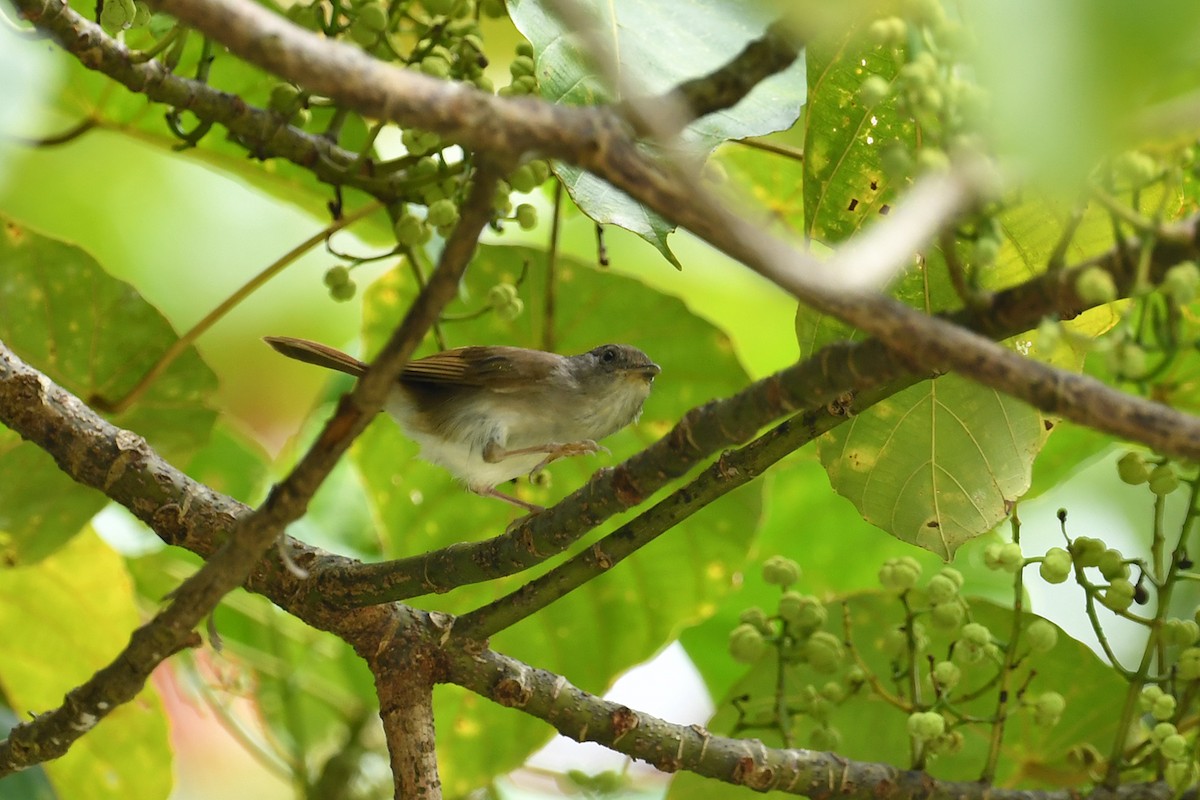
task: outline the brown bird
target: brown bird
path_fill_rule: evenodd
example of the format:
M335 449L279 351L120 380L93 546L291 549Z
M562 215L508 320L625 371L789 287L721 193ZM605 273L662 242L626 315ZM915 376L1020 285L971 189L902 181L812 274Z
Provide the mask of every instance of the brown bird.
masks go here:
M541 508L498 491L495 486L521 475L535 473L558 458L593 453L603 449L595 442L637 420L660 368L636 347L608 343L576 356L565 356L537 350L498 346L470 346L453 349L408 363L384 406L406 434L420 445L422 458L448 470L474 493L500 498L532 512ZM265 342L287 357L361 377L368 367L359 359L317 342L289 337L265 337Z

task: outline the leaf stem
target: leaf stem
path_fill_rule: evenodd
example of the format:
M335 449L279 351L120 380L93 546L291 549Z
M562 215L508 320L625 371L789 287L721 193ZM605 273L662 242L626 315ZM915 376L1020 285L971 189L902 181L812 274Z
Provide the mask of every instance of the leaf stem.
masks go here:
M139 400L164 371L203 334L257 290L306 252L319 244L334 233L366 217L383 206L380 202L372 202L354 213L333 222L295 247L248 281L174 342L138 382L123 396L113 401L97 396L90 397L88 403L101 410L113 414L118 414L126 410Z

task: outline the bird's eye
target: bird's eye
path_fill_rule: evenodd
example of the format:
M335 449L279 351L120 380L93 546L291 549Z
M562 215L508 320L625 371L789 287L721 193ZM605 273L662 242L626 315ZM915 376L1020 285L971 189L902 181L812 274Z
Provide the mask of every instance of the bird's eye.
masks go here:
M604 348L601 353L601 361L605 363L612 363L616 358L616 351L612 348Z

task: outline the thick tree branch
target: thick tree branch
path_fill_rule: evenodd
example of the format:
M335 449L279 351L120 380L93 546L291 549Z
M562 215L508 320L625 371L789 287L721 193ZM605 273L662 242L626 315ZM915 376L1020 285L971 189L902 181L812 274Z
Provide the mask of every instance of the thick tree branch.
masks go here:
M570 739L597 743L670 773L683 770L762 792L776 791L805 796L815 800L843 800L848 797L905 800L912 798L958 798L962 800L1078 800L1080 793L1073 789L1044 791L1003 788L976 781L940 781L921 771L901 769L890 765L846 760L834 754L809 750L769 748L760 741L716 736L697 725L677 725L584 692L555 674L529 666L487 649L477 653L459 652L447 653L448 680L500 703L542 719ZM1115 790L1095 789L1089 796L1106 800L1167 800L1174 795L1165 783L1126 784Z
M849 274L836 256L828 265L729 212L709 194L645 157L610 110L557 107L529 99L507 100L387 66L355 48L316 37L263 8L243 0L156 0L152 3L221 42L243 58L365 114L431 130L475 150L513 155L533 152L560 158L588 169L764 276L807 304L883 340L914 367L937 372L955 370L970 379L1027 402L1041 410L1125 439L1145 443L1163 454L1200 459L1200 420L1158 404L1122 393L1098 381L1031 361L986 339L884 297L853 294L833 288ZM972 195L979 178L971 168L947 176ZM876 224L898 241L909 238L893 219Z
M876 338L853 344L839 343L826 348L809 359L755 383L735 395L692 410L663 439L614 468L598 471L585 485L546 512L526 518L505 534L480 542L465 541L434 552L388 562L364 565L350 560L325 561L327 568L319 569L317 589L323 597L357 605L401 599L513 574L559 553L607 519L635 505L720 450L747 442L761 427L796 409L805 409L800 418L815 421L814 435L823 431L826 420L825 406L840 396L852 393L866 402L865 392L880 385L896 390L922 376ZM1056 270L994 295L987 306L948 315L946 321L1000 340L1033 328L1047 315L1069 320L1090 306L1074 290L1080 272L1095 265L1108 271L1123 294L1130 290L1136 278L1134 267L1116 249L1073 268ZM657 523L637 519L612 535L623 536L635 529L653 537L663 525L695 504L682 498L670 502L675 510L651 509ZM1161 242L1151 255L1151 276L1157 280L1173 265L1194 256L1193 248ZM715 473L706 473L680 492L693 498L706 497L719 487L729 490L739 485ZM793 426L790 436L798 437L805 428ZM793 438L794 448L806 441ZM1186 222L1197 226L1197 217Z
M223 546L207 556L206 564L177 590L172 603L151 622L134 632L129 645L114 662L67 695L63 706L15 729L0 746L0 775L64 754L72 742L115 707L134 698L156 665L196 639L192 629L229 591L244 583L251 571L289 523L303 515L312 496L349 445L377 413L404 364L447 302L452 299L483 227L491 219L494 188L502 172L486 166L478 171L459 223L447 243L437 269L378 358L351 394L344 397L336 414L298 465L255 512L220 521L207 531L209 539L218 539L222 531L231 531ZM130 468L149 461L154 454L140 436L104 425L79 401L24 364L0 342L0 386L4 387L0 419L20 435L45 446L47 439L58 442L50 451L64 471L79 479L71 468L75 459L97 447L105 451L96 455L110 466L88 482L115 498L113 486ZM187 499L176 507L179 516L190 514ZM409 775L414 785L429 776ZM154 513L167 510L164 503Z
M87 68L101 72L129 89L157 102L192 112L200 119L222 125L256 158L282 158L308 170L322 182L358 188L385 202L405 195L403 184L408 178L403 172L376 177L370 173L369 163L362 163L358 171L350 173L358 155L339 147L325 136L307 133L290 125L278 114L247 105L241 98L198 81L175 75L158 60L141 61L122 43L107 35L101 27L57 0L17 0L13 4L23 16L52 37ZM97 125L97 120L87 120L84 124Z
M770 780L796 779L795 791L815 792L799 779L815 780L813 771L832 763L863 781L872 793L890 785L896 773L889 767L849 763L816 754L769 750L738 740L716 739L697 729L672 726L566 687L562 679L489 653L481 657L477 650L441 651L437 646L451 622L398 606L340 609L312 601L307 582L283 568L277 558L261 561L247 583L308 623L346 638L381 676L383 668L398 672L414 667L438 681L448 668L454 682L558 724L577 737L587 721L596 721L590 737L667 769L690 768L702 774L752 785ZM166 464L147 448L133 460L115 443L134 436L107 424L74 398L6 353L6 360L41 384L47 403L31 408L21 389L23 383L10 368L0 372L0 417L57 458L63 469L75 479L101 489L146 521L165 539L208 555L217 547L211 532L227 528L232 520L249 512L245 507L194 482ZM995 297L994 317L1016 327L1031 306L1044 310L1058 306L1065 317L1081 306L1068 270ZM295 543L296 560L315 572L324 561L318 551ZM958 787L935 783L916 773L903 773L898 788ZM1115 253L1100 261L1118 273L1118 282L1125 286L1132 278L1119 272L1125 263ZM1157 785L1123 789L1132 797L1161 797ZM394 721L417 719L422 705L416 702L411 714L397 714ZM712 742L731 748L718 752L710 750ZM46 405L70 410L66 417ZM1158 263L1175 263L1166 252ZM793 772L773 772L777 763Z

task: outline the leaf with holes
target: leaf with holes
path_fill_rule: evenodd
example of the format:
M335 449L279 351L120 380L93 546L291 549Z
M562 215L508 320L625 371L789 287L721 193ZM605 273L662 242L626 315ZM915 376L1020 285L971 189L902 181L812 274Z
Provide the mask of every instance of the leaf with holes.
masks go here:
M822 38L808 48L808 106L805 120L804 207L808 236L829 245L846 239L881 214L886 214L895 191L882 167L882 152L889 143L898 142L911 149L918 133L912 120L896 112L894 99L888 99L872 110L859 101L859 91L865 79L875 75L892 82L898 70L890 52L866 40L860 26L852 26L835 38Z
M598 40L615 55L616 67L633 80L630 89L648 97L664 93L685 81L702 76L725 64L751 41L762 36L771 21L768 8L754 4L699 2L692 0L593 0L578 5L588 16ZM553 13L555 4L537 0L510 0L508 7L512 20L533 46L537 59L537 76L543 98L575 105L592 105L613 100L610 88L597 81L585 40ZM722 141L762 135L790 127L798 117L805 98L805 72L802 57L788 69L759 83L737 106L705 116L688 126L681 139L706 153ZM557 163L554 169L575 202L588 216L602 224L615 224L632 231L654 245L672 263L679 266L666 241L674 226L611 185L575 167Z

